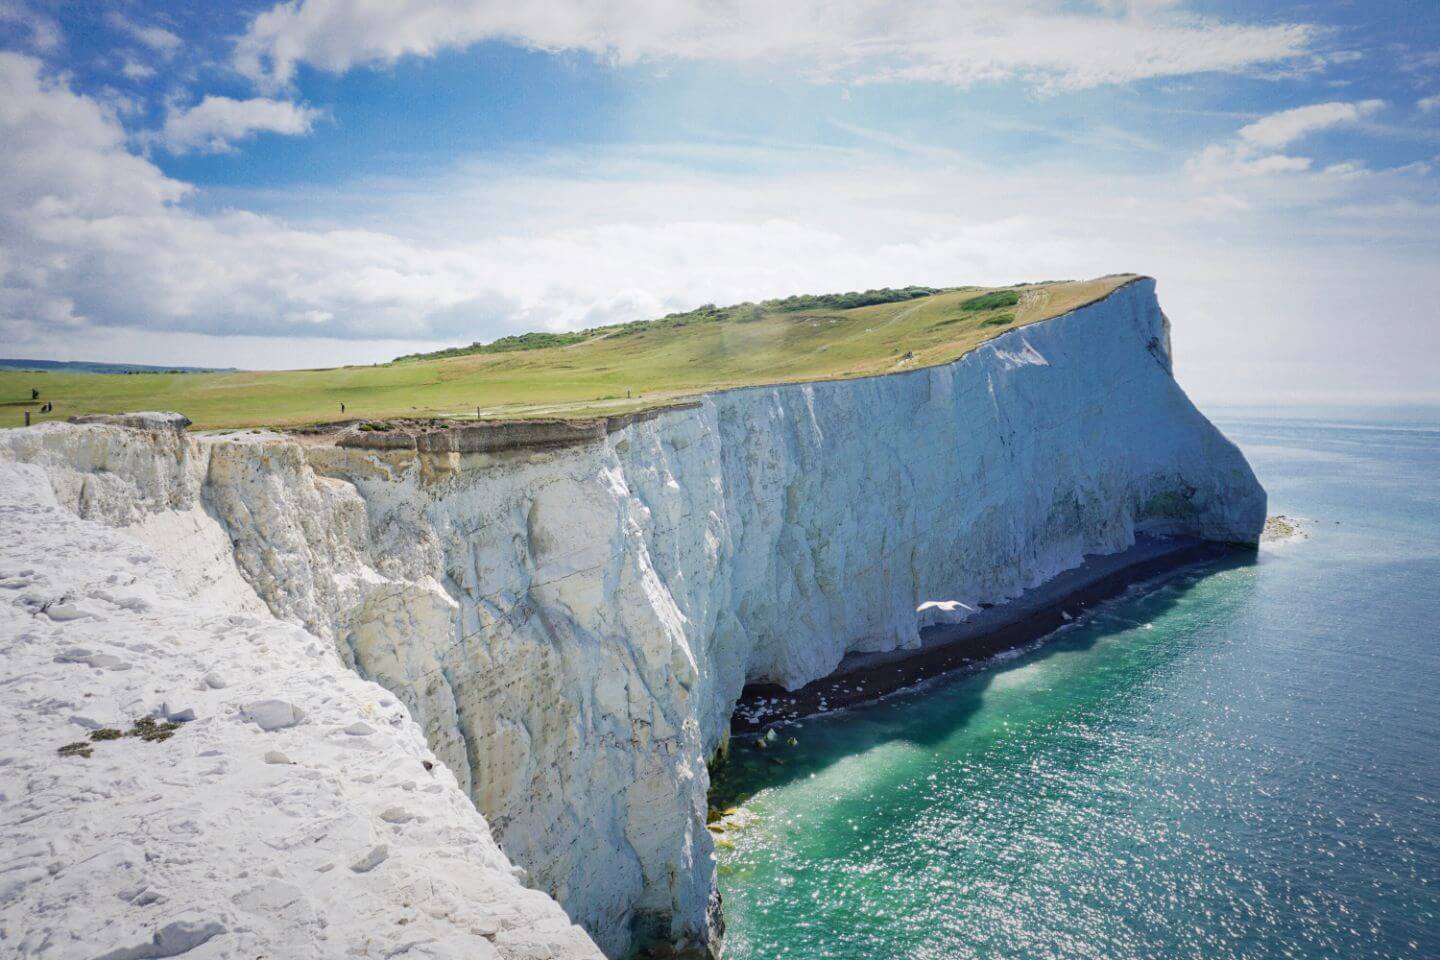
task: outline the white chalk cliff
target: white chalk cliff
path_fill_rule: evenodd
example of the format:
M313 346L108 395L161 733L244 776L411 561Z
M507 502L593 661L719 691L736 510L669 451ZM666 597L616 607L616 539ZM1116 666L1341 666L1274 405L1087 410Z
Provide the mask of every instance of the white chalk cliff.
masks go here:
M875 378L728 391L567 447L475 453L349 448L258 432L213 437L100 425L49 425L0 436L0 458L39 466L61 505L147 543L176 585L209 617L240 603L239 577L265 604L262 613L303 627L284 637L320 636L361 676L394 693L531 887L549 894L612 958L651 940L705 944L715 924L712 846L705 826L707 759L722 741L743 684L764 679L795 687L832 672L845 654L918 645L917 608L928 601L1003 601L1094 554L1124 550L1140 531L1254 543L1264 521L1265 495L1242 456L1191 404L1172 377L1167 324L1146 278L1065 316L1010 331L948 365Z

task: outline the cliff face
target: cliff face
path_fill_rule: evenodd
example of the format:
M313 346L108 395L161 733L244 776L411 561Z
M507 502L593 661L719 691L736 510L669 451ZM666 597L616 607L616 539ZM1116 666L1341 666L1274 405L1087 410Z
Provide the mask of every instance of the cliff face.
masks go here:
M832 671L846 652L918 645L917 607L926 601L1002 601L1093 554L1123 550L1139 530L1254 543L1264 522L1265 496L1243 458L1192 406L1171 376L1167 325L1147 279L1073 313L1002 335L953 364L879 378L737 390L561 449L479 453L311 446L271 433L199 438L102 426L43 427L4 435L0 455L46 466L60 501L82 515L128 526L163 554L228 556L271 610L332 641L359 672L396 693L489 823L504 850L613 956L650 939L703 941L710 935L713 867L705 823L706 758L722 739L736 698L746 680L772 680L793 688Z

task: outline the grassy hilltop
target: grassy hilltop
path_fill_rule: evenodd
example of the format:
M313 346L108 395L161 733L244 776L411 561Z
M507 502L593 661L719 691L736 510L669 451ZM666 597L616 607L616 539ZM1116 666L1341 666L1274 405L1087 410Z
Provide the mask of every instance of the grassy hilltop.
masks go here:
M444 416L492 418L577 417L619 413L661 405L719 389L758 384L854 378L946 363L1013 327L1053 317L1110 294L1134 276L1120 275L1088 281L1044 283L1005 288L908 289L787 299L725 308L706 307L665 318L561 334L531 334L373 365L312 370L128 375L0 371L0 426L19 426L27 409L35 422L86 413L149 409L182 411L200 428L297 425L356 418ZM37 413L45 400L54 401L53 414ZM41 390L40 401L30 402L31 387Z

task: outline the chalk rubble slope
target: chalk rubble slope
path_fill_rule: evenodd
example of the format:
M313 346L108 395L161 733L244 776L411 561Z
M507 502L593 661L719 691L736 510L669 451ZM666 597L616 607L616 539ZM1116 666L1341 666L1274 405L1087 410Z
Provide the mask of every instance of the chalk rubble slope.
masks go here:
M236 598L204 570L231 565L274 615L304 626L404 704L438 757L487 819L502 849L613 957L652 940L699 944L716 935L713 851L704 823L708 756L723 742L736 698L747 679L796 687L831 672L846 653L918 646L917 607L1003 602L1094 555L1124 550L1142 532L1254 543L1265 518L1265 495L1242 456L1191 404L1172 377L1168 328L1147 278L1073 313L1004 334L949 365L878 378L733 390L564 448L456 452L313 445L263 431L215 438L104 425L39 427L0 439L0 456L43 466L60 502L80 515L126 526L178 569L188 589L223 606Z
M548 896L526 888L449 770L434 759L421 731L389 691L354 674L328 642L271 615L238 576L199 553L192 558L210 595L204 603L139 539L58 506L48 477L36 466L0 463L0 729L0 955L81 960L159 957L267 957L599 958L600 951ZM187 719L165 740L89 739L95 730L129 731L137 718ZM58 747L86 742L91 756L59 756Z

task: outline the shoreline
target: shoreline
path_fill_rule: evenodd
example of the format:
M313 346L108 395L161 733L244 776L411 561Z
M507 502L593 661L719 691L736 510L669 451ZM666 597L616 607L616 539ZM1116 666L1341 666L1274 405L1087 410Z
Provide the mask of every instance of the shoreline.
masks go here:
M731 737L755 734L785 723L870 703L938 676L960 671L1006 652L1031 645L1138 584L1154 582L1156 586L1180 574L1228 557L1253 553L1253 548L1186 538L1140 538L1135 545L1119 553L1087 557L1084 562L1005 604L983 609L964 623L935 625L921 629L921 646L876 653L848 653L832 673L791 692L774 683L746 684L731 719Z

